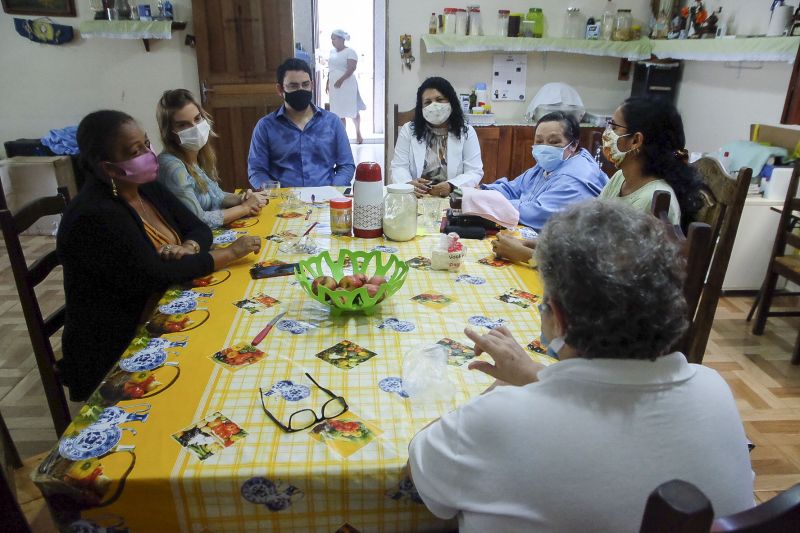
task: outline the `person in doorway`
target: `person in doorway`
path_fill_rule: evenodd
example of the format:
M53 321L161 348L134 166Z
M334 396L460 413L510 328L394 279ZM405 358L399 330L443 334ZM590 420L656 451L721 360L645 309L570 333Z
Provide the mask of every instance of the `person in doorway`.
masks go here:
M618 169L599 196L624 202L646 212L650 212L654 192L661 190L669 192L672 198L667 216L673 225L680 225L685 228L702 205L700 194L701 182L688 162L682 118L674 105L661 99L647 98L630 98L616 109L603 135L603 148L607 159L615 164Z
M365 110L366 106L361 98L356 78L354 74L357 67L358 55L353 49L344 45L350 38L349 34L338 28L331 33L331 41L334 48L330 53L328 65L330 70L326 88L329 92L330 98L330 111L341 118L344 127L346 118L352 119L355 127L357 144L363 144L363 139L360 128L360 111Z
M57 365L73 401L85 401L132 340L140 323L146 319L163 291L171 285L203 277L261 248L258 236L242 236L225 249L209 250L212 240L211 230L161 184L156 181L158 164L147 137L135 120L124 112L107 110L90 113L79 123L77 134L81 167L87 179L79 193L67 206L59 226L56 243L58 256L63 267L66 315L62 339L63 358Z
M247 216L256 216L267 202L266 193L247 190L240 194L226 193L219 187L216 166L216 154L208 139L213 134L211 117L187 89L175 89L164 92L157 106L157 118L164 151L158 156L159 168L158 179L199 218L213 229Z
M539 231L553 214L576 202L597 197L609 180L587 150L579 147L580 127L574 116L558 111L547 114L539 120L536 126L532 153L536 165L513 180L502 178L490 184L481 185L485 189L497 190L510 200L520 212L520 223L533 229Z
M445 197L459 187L476 187L484 175L479 142L475 130L466 124L463 112L454 89L446 79L439 77L430 77L421 84L417 91L414 119L402 126L399 132L391 165L390 183L412 183L418 197L427 195Z
M283 62L277 69L277 90L285 102L280 108L259 120L253 132L248 159L248 179L255 189L271 182L279 182L282 187L301 187L330 185L345 186L350 184L355 170L353 157L345 130L339 117L312 104L312 74L309 65L303 60L292 58Z

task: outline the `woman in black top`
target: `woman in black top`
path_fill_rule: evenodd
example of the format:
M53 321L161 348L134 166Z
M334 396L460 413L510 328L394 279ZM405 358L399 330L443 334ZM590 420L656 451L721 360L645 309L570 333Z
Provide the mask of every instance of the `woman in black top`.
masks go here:
M65 210L57 235L57 249L63 267L66 302L66 319L62 339L63 359L58 364L73 401L84 401L98 385L134 337L137 327L158 297L168 286L208 274L260 248L260 238L246 235L225 249L209 251L212 239L210 230L167 190L155 181L158 165L146 135L130 116L118 111L98 111L88 115L81 121L77 133L81 164L87 176L85 186Z

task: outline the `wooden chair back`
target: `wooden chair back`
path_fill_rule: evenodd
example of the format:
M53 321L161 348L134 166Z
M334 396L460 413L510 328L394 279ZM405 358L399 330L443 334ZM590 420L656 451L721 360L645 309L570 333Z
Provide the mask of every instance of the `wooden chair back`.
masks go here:
M0 224L16 285L51 415L58 435L62 434L70 422L71 418L62 383L57 374L55 355L49 338L64 325L65 309L63 305L47 318L43 316L34 288L45 280L52 271L60 264L55 249L34 261L29 268L19 237L20 233L31 227L36 221L45 216L62 213L69 199L69 193L65 187L60 187L58 195L35 200L21 208L14 215L6 208L0 209Z
M23 465L1 413L0 414L0 515L3 523L2 530L26 533L31 531L19 504L14 483L14 471Z
M759 532L782 533L795 533L800 530L800 484L795 485L767 502L742 512L714 519L712 505L705 495L693 484L680 480L672 480L659 486L650 494L645 507L640 533L752 533Z
M393 130L394 134L393 141L393 146L396 145L397 140L399 133L399 129L406 123L414 119L415 110L413 107L411 110L405 111L400 112L397 104L393 104Z
M703 191L704 205L695 217L695 222L707 223L711 228L711 235L709 253L700 269L703 272L707 272L702 288L702 292L688 334L688 341L685 353L689 361L695 363L702 362L737 232L753 171L746 167L741 169L736 178L729 176L715 159L702 158L693 164L705 186Z
M654 191L651 207L652 214L661 220L667 229L669 238L680 245L681 253L686 262L686 278L684 284L684 294L687 304L687 315L690 321L694 317L703 289L711 246L712 227L702 222L692 222L689 226L685 236L680 227L672 224L668 217L671 195L668 191ZM684 336L672 349L685 353L688 348L689 336Z

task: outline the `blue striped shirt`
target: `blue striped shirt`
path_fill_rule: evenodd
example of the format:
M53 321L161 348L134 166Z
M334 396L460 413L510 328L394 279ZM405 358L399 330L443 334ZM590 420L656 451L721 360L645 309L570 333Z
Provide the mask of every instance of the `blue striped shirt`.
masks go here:
M301 131L285 114L284 106L259 120L253 132L248 159L248 178L253 187L258 188L270 181L279 181L282 187L302 187L332 185L345 186L350 184L356 169L345 129L336 115L313 106L314 115Z

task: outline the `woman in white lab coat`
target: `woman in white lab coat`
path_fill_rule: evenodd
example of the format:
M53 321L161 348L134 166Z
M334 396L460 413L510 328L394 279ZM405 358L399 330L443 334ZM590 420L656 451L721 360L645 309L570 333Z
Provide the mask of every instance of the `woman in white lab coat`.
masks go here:
M405 124L400 130L391 164L390 183L412 183L418 197L425 195L446 197L457 187L476 187L484 175L478 138L473 128L467 125L457 96L451 84L442 77L431 77L424 81L417 92L414 120Z

